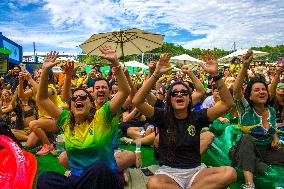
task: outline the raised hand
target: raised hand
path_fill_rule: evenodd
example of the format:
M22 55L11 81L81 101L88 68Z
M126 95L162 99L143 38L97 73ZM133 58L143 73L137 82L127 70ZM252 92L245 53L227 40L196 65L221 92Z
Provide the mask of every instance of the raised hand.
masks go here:
M47 53L46 57L43 63L43 68L47 68L50 69L55 66L58 62L56 62L56 60L58 57L58 55L59 53L55 51L51 51L50 53Z
M191 72L192 72L192 70L188 65L184 65L184 67L183 65L181 69L182 73L187 74Z
M249 49L246 54L242 56L242 61L244 65L249 66L253 58L253 51L250 49Z
M76 72L79 67L80 66L75 66L74 61L69 61L67 62L61 66L62 70L64 70L65 74L71 76L75 75Z
M202 57L203 61L207 62L212 60L216 61L216 56L213 52L207 51L205 51L202 55Z
M213 59L209 60L206 62L206 65L202 64L199 65L203 68L204 72L205 71L211 75L212 77L213 75L213 77L218 75L218 64L216 60L211 60Z
M154 61L150 61L149 66L149 72L152 73L155 71L156 66L156 62Z
M102 54L101 57L105 59L110 61L112 64L116 64L112 66L117 66L119 65L119 61L115 50L113 50L111 46L100 46L99 49L100 50Z
M168 66L169 61L170 59L170 55L166 53L167 54L162 54L161 53L160 58L156 65L155 73L161 75L174 68Z
M19 72L19 82L21 83L25 80L24 73L23 72Z
M28 72L23 72L23 75L26 80L28 80L32 78L31 74Z
M213 52L207 51L205 51L202 55L203 59L206 63L206 65L202 64L199 65L203 68L204 72L205 71L211 75L211 76L215 76L218 75L218 65L217 61L216 56Z

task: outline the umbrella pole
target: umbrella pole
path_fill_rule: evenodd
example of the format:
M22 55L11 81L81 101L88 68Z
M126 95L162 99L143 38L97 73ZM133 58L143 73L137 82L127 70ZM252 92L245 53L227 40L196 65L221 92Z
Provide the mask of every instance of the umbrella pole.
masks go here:
M124 56L123 43L121 42L120 44L122 52L122 61L124 64Z
M120 40L120 45L122 53L122 58L123 60L122 60L124 64L124 56L123 41L123 38L122 33L124 32L120 31L120 38L121 42Z

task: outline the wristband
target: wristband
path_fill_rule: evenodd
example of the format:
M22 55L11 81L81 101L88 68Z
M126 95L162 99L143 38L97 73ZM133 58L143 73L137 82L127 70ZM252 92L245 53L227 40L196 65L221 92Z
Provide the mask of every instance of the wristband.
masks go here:
M152 76L156 79L158 80L160 78L153 73Z
M222 74L218 74L217 76L212 77L213 81L215 82L221 79L222 79L223 75Z

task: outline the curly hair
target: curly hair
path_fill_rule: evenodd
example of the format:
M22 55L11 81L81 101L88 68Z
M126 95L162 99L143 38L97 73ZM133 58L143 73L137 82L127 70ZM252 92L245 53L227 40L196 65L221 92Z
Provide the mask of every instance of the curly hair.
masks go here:
M265 87L268 95L268 99L266 103L265 104L266 108L269 104L269 98L268 85L266 83L265 78L261 77L255 77L257 78L252 78L247 84L244 94L244 98L246 99L250 106L251 107L255 106L254 105L253 101L250 100L251 92L252 92L252 88L255 83L260 83L264 84Z
M87 95L92 104L92 108L91 108L89 113L86 119L86 121L90 124L93 119L96 112L95 104L94 102L94 98L92 96L86 89L82 88L75 88L72 92L72 96L76 91L80 90L84 91ZM71 111L70 125L70 130L73 130L75 125L75 118L73 113ZM69 109L71 110L71 100L69 103Z
M166 99L165 110L164 114L167 120L166 119L166 123L170 123L168 125L166 136L167 134L168 142L167 157L166 157L169 162L170 162L174 161L176 145L176 129L177 125L175 116L174 115L174 110L171 101L171 96L172 90L175 85L182 85L188 90L190 94L189 93L190 102L187 108L187 112L190 112L192 108L191 90L190 89L188 85L182 81L176 81L170 85L168 90L167 92Z

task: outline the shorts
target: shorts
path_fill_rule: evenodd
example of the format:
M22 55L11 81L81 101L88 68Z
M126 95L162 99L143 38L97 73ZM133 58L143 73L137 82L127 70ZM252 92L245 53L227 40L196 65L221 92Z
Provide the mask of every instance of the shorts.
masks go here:
M159 168L155 173L155 175L159 174L163 174L168 176L176 182L182 189L185 189L190 188L195 178L202 169L207 168L205 164L201 164L200 166L193 168L188 169L174 168L169 167L164 165L160 167Z

